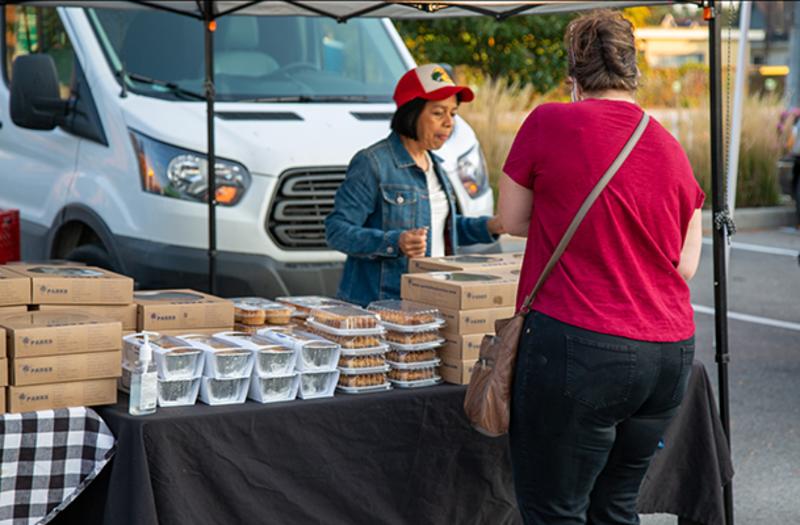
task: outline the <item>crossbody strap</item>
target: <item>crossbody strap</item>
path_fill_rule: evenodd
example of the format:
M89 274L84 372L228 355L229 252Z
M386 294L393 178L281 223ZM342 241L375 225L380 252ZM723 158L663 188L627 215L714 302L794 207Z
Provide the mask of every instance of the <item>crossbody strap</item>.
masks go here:
M559 260L580 224L600 194L617 172L641 138L649 122L649 117L648 113L643 113L641 120L623 148L582 204L563 236L541 274L532 291L526 298L521 310L523 314L528 311L535 297Z

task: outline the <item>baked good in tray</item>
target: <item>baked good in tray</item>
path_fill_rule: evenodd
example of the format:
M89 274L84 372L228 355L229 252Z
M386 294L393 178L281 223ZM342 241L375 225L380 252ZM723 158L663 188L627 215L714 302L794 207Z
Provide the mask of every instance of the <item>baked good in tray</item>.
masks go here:
M386 363L385 358L381 355L365 355L361 356L340 356L339 361L339 367L348 368L369 368L382 366Z
M273 324L284 325L289 323L294 310L290 307L284 304L257 297L243 297L239 298L233 298L235 319L236 322L248 325L258 326L266 324Z
M376 301L370 304L367 309L376 313L380 316L381 320L395 325L414 326L424 325L434 323L439 320L439 313L438 309L422 304L404 300L385 300L381 301Z
M350 304L340 300L322 296L306 295L308 296L288 296L276 298L276 301L294 308L297 314L303 316L308 315L313 308L332 306L341 306Z
M376 373L374 374L350 375L340 375L338 383L340 386L351 387L366 387L383 385L386 381L386 374L382 373Z
M389 330L385 335L386 340L392 342L405 345L413 345L436 342L440 340L440 336L438 330L430 330L419 332L398 332Z
M408 363L432 361L432 360L436 359L436 354L434 350L412 351L390 350L386 355L386 360L397 363Z
M429 379L433 379L435 376L435 370L433 366L428 368L414 369L409 370L405 369L391 369L388 373L388 378L399 381L417 381Z
M338 344L343 348L348 349L374 348L382 344L381 339L377 336L372 335L364 336L342 336L334 335L312 327L308 327L306 330Z
M312 309L310 315L316 323L340 330L367 330L379 328L378 317L373 313L361 308L347 305L349 306L336 306Z

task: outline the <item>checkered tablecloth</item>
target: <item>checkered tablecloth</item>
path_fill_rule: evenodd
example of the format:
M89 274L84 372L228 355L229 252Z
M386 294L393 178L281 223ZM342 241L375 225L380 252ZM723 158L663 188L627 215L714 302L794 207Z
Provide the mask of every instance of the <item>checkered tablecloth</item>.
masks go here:
M74 499L96 476L112 457L115 451L115 438L104 422L93 410L83 407L25 413L0 415L0 449L2 456L0 479L0 525L30 525L48 522Z

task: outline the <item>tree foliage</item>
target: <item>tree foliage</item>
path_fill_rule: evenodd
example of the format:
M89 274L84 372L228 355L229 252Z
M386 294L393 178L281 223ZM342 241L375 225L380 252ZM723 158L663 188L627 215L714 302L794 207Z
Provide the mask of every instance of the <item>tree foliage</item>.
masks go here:
M418 63L440 62L458 66L463 65L480 70L485 75L493 79L503 78L521 85L531 84L539 93L548 92L565 78L567 65L563 41L564 31L572 15L546 15L542 16L518 16L499 22L487 17L455 18L443 18L432 20L403 20L396 23L401 35Z

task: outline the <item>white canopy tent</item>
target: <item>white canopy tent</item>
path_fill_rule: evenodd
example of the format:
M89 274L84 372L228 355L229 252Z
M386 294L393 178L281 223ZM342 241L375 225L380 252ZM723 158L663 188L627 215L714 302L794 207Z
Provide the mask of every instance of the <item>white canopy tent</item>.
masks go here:
M722 151L721 56L720 52L721 30L719 0L625 0L613 1L549 0L387 0L383 1L295 0L199 0L190 1L158 0L0 0L0 4L8 3L41 6L66 6L127 9L157 9L195 18L203 22L205 29L205 94L207 109L208 165L215 166L214 121L214 92L213 41L216 18L230 15L283 16L325 16L344 23L353 18L362 17L431 19L442 17L486 16L502 21L512 16L554 14L602 8L617 9L634 6L682 3L693 4L703 8L709 29L710 62L709 66L712 189L716 358L718 369L720 411L723 427L730 442L729 394L727 364L729 360L727 318L727 266L726 247L733 228L729 206L726 201ZM209 289L213 294L215 287L216 228L215 209L216 181L210 169L208 175ZM730 484L725 489L726 524L733 525L733 505L732 488ZM732 139L731 159L738 159L739 136ZM731 121L740 122L741 103L737 103ZM744 53L739 53L736 71L744 71ZM737 94L743 90L743 81L736 81ZM729 184L735 189L735 182Z

